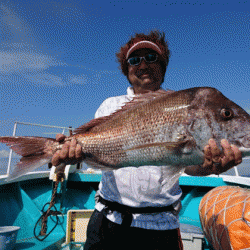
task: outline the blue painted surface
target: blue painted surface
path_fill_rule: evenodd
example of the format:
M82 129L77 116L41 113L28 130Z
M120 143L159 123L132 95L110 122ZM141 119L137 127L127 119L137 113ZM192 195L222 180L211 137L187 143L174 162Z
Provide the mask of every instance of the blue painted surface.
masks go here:
M222 178L207 176L203 177L189 176L181 176L179 180L180 185L189 186L202 186L213 187L229 185L225 182L224 182ZM75 173L77 174L71 174L69 177L69 181L91 182L100 182L101 180L101 174Z
M198 211L199 204L203 196L205 195L206 191L203 191L205 190L199 192L197 188L194 188L189 192L183 195L182 200L182 209L180 213L180 222L182 223L189 224L200 227L201 229L201 226Z
M33 232L35 224L41 215L41 211L32 198L25 191L20 183L13 183L1 186L0 187L0 204L1 202L0 211L0 226L18 226L22 228L18 231L17 242L15 249L44 249L45 246L49 246L54 244L57 239L63 238L65 234L65 227L66 223L62 226L58 226L55 231L54 234L49 237L44 242L40 242L34 238ZM53 222L50 219L48 222L48 231L52 226ZM43 188L41 184L40 187L37 191L38 195ZM28 182L32 190L33 185L32 180ZM55 241L55 235L57 236Z
M76 173L74 174L70 174L69 179L69 181L73 181L86 182L100 182L101 180L102 175L100 174L84 173Z
M0 226L20 226L21 228L18 233L16 246L15 249L24 249L35 250L44 249L45 247L49 247L49 249L58 249L58 245L61 245L64 241L66 233L67 211L70 209L93 209L95 204L94 198L96 191L90 184L86 185L81 182L75 182L69 183L67 190L64 196L64 200L62 207L63 216L59 216L59 223L51 235L42 242L38 241L34 236L34 226L42 214L42 209L45 203L50 202L52 191L52 183L50 180L42 178L42 179L31 180L8 184L0 186ZM48 232L55 226L55 217L52 219L48 219ZM56 209L60 211L61 204L58 199L56 202ZM36 232L39 234L40 230L40 226Z
M101 179L101 174L87 174L81 173L79 174L70 174L67 185L67 189L63 197L63 203L58 199L56 202L56 208L62 211L63 216L60 216L60 223L53 232L45 241L41 242L34 238L33 231L35 225L42 213L42 209L45 203L50 202L52 191L52 182L48 178L34 179L4 185L0 186L0 226L20 226L21 228L18 233L17 240L16 249L38 250L47 247L50 249L57 249L64 240L66 233L66 229L67 211L71 209L94 209L95 203L94 198L98 184ZM221 178L205 177L198 177L182 176L179 181L183 191L182 202L182 209L180 213L180 222L183 223L201 227L198 212L198 208L200 201L205 194L214 187L228 185ZM48 232L55 224L52 219L48 219ZM208 247L204 249L212 249Z
M180 185L185 186L191 186L198 187L196 186L211 187L224 186L229 185L225 182L224 182L222 178L218 177L212 177L208 176L204 177L190 176L181 176L179 180Z
M225 182L224 182L222 178L207 176L203 177L193 176L181 176L179 180L180 185L185 186L202 186L213 187L229 185ZM101 174L81 173L77 173L75 174L71 174L69 177L69 181L92 182L100 182L101 180Z

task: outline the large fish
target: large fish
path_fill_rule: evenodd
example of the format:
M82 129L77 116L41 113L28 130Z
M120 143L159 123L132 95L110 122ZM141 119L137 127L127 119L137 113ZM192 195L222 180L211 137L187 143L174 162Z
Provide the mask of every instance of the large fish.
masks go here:
M207 87L200 87L170 93L161 90L140 95L117 111L109 116L95 119L75 130L73 135L66 138L67 142L75 138L81 146L85 157L84 162L94 167L102 169L116 169L129 166L137 166L152 165L163 166L165 179L169 186L173 185L184 170L186 166L201 164L205 161L203 149L210 138L214 138L219 146L221 139L226 138L230 143L239 147L244 157L250 155L250 115L216 89ZM51 138L35 137L0 137L0 142L7 144L18 154L22 157L11 173L8 179L14 179L51 161L53 154L63 145ZM69 164L74 162L65 161Z

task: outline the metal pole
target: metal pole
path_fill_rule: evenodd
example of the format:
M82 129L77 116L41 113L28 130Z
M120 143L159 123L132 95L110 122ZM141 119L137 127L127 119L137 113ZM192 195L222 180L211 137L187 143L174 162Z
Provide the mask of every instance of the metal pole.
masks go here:
M72 130L72 126L69 126L69 135L72 136L73 134Z
M58 128L65 129L70 129L68 127L56 126L47 125L37 124L30 123L20 122L16 122L16 123L24 125L40 126L43 127Z
M238 170L236 166L234 167L235 173L236 174L234 175L239 176Z
M12 157L12 149L10 149L9 159L8 164L7 172L7 176L9 176L10 170L11 161ZM16 121L14 125L13 136L15 136L16 135L17 123Z

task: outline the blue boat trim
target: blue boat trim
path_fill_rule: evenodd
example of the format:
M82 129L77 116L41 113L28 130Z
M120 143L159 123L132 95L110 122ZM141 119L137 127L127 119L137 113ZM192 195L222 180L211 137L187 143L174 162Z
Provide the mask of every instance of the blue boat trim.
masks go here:
M88 182L100 182L101 180L102 174L84 173L73 173L75 174L70 174L69 177L69 181L73 181Z
M224 182L222 177L218 177L206 176L202 177L194 176L181 176L179 180L179 184L181 185L188 186L193 186L197 187L198 186L215 187L220 186L224 186L229 185L225 182Z

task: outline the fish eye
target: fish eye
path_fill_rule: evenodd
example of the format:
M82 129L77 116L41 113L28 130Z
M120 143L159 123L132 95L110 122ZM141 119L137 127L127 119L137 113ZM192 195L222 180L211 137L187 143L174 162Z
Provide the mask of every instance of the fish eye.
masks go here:
M233 111L231 109L227 108L222 108L221 111L221 115L223 119L228 120L232 118L233 118Z

